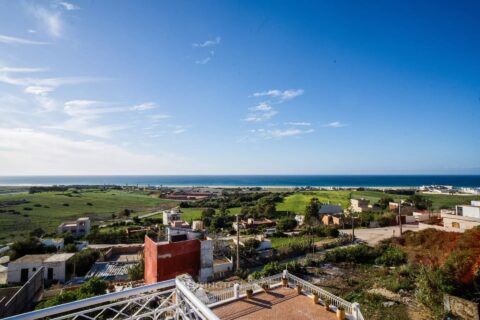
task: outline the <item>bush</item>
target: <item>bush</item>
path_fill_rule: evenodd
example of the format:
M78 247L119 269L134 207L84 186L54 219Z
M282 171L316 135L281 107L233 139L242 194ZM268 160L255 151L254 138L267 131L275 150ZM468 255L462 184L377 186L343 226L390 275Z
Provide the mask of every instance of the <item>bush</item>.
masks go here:
M400 265L405 263L407 259L405 253L397 247L389 246L379 257L375 259L375 263L387 266L395 266Z
M277 229L280 231L290 231L296 228L297 225L297 221L293 218L289 217L285 217L280 219L279 219L277 223Z
M144 260L142 259L139 263L132 267L128 270L128 279L133 281L138 280L142 280L144 277Z
M343 262L366 263L373 263L375 259L379 256L379 250L376 249L363 244L357 245L351 247L334 249L325 253L324 262Z

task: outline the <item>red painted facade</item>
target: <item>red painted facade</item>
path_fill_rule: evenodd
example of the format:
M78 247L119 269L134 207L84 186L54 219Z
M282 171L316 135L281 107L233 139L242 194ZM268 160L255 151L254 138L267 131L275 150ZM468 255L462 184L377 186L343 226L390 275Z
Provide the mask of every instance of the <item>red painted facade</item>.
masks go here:
M145 263L144 280L146 284L149 284L174 278L179 275L184 273L188 273L193 277L197 277L200 267L200 240L189 240L171 243L156 243L147 236L145 236L144 253Z

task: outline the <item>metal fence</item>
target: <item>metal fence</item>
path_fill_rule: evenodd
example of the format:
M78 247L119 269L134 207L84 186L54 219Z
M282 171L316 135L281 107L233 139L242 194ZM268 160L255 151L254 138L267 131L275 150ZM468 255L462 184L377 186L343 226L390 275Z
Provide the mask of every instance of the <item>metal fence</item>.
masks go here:
M0 302L0 318L7 317L29 311L32 306L34 302L34 298L39 295L40 291L43 290L44 268L40 267L32 276L9 300Z

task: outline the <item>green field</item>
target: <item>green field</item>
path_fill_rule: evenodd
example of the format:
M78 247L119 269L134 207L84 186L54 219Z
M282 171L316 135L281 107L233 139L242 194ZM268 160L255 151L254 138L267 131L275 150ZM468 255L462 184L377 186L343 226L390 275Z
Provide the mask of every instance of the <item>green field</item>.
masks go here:
M370 200L371 205L384 196L388 196L393 198L397 201L401 199L405 199L409 196L392 195L377 191L353 191L353 192L341 190L339 191L318 191L298 192L285 198L282 203L277 204L277 211L286 211L298 213L304 213L305 208L306 206L312 198L318 198L320 202L323 202L333 204L339 204L346 208L348 207L350 193L353 198L364 198ZM452 207L461 204L469 204L471 200L476 200L480 199L480 196L445 195L435 194L421 194L432 201L434 210L443 206Z
M13 209L21 213L19 214L13 214L9 212L0 212L0 242L11 241L17 238L27 235L30 230L39 227L43 228L47 232L54 232L59 224L66 220L74 220L79 217L83 216L87 216L94 220L110 219L111 215L127 208L135 210L132 215L137 215L143 213L172 207L176 205L174 201L155 198L151 197L144 193L115 190L107 191L92 190L88 191L78 191L78 193L66 192L46 192L31 194L26 194L0 195L0 201L26 199L29 203L12 206L0 209L6 210ZM26 210L23 208L31 208L31 210Z
M314 237L313 240L311 236L297 236L295 237L271 237L267 238L271 241L272 245L272 248L277 249L289 246L290 245L294 244L298 245L303 244L307 245L308 244L312 241L316 243L317 242L328 239L329 238L321 237ZM336 240L331 240L334 241Z
M182 216L182 220L189 222L191 220L199 220L201 217L201 212L205 209L203 208L181 208ZM239 207L235 207L237 208L229 208L228 210L230 213L230 215L235 215L239 213L240 213L241 208Z

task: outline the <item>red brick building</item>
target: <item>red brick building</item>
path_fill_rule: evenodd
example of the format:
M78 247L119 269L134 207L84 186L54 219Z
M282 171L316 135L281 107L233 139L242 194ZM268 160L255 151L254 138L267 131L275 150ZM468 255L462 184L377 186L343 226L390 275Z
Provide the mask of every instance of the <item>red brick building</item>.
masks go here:
M169 243L165 242L157 243L145 235L144 251L145 267L144 276L144 280L146 284L154 283L165 280L174 278L179 275L184 273L188 273L193 277L198 276L200 265L201 242L198 240L189 240Z

